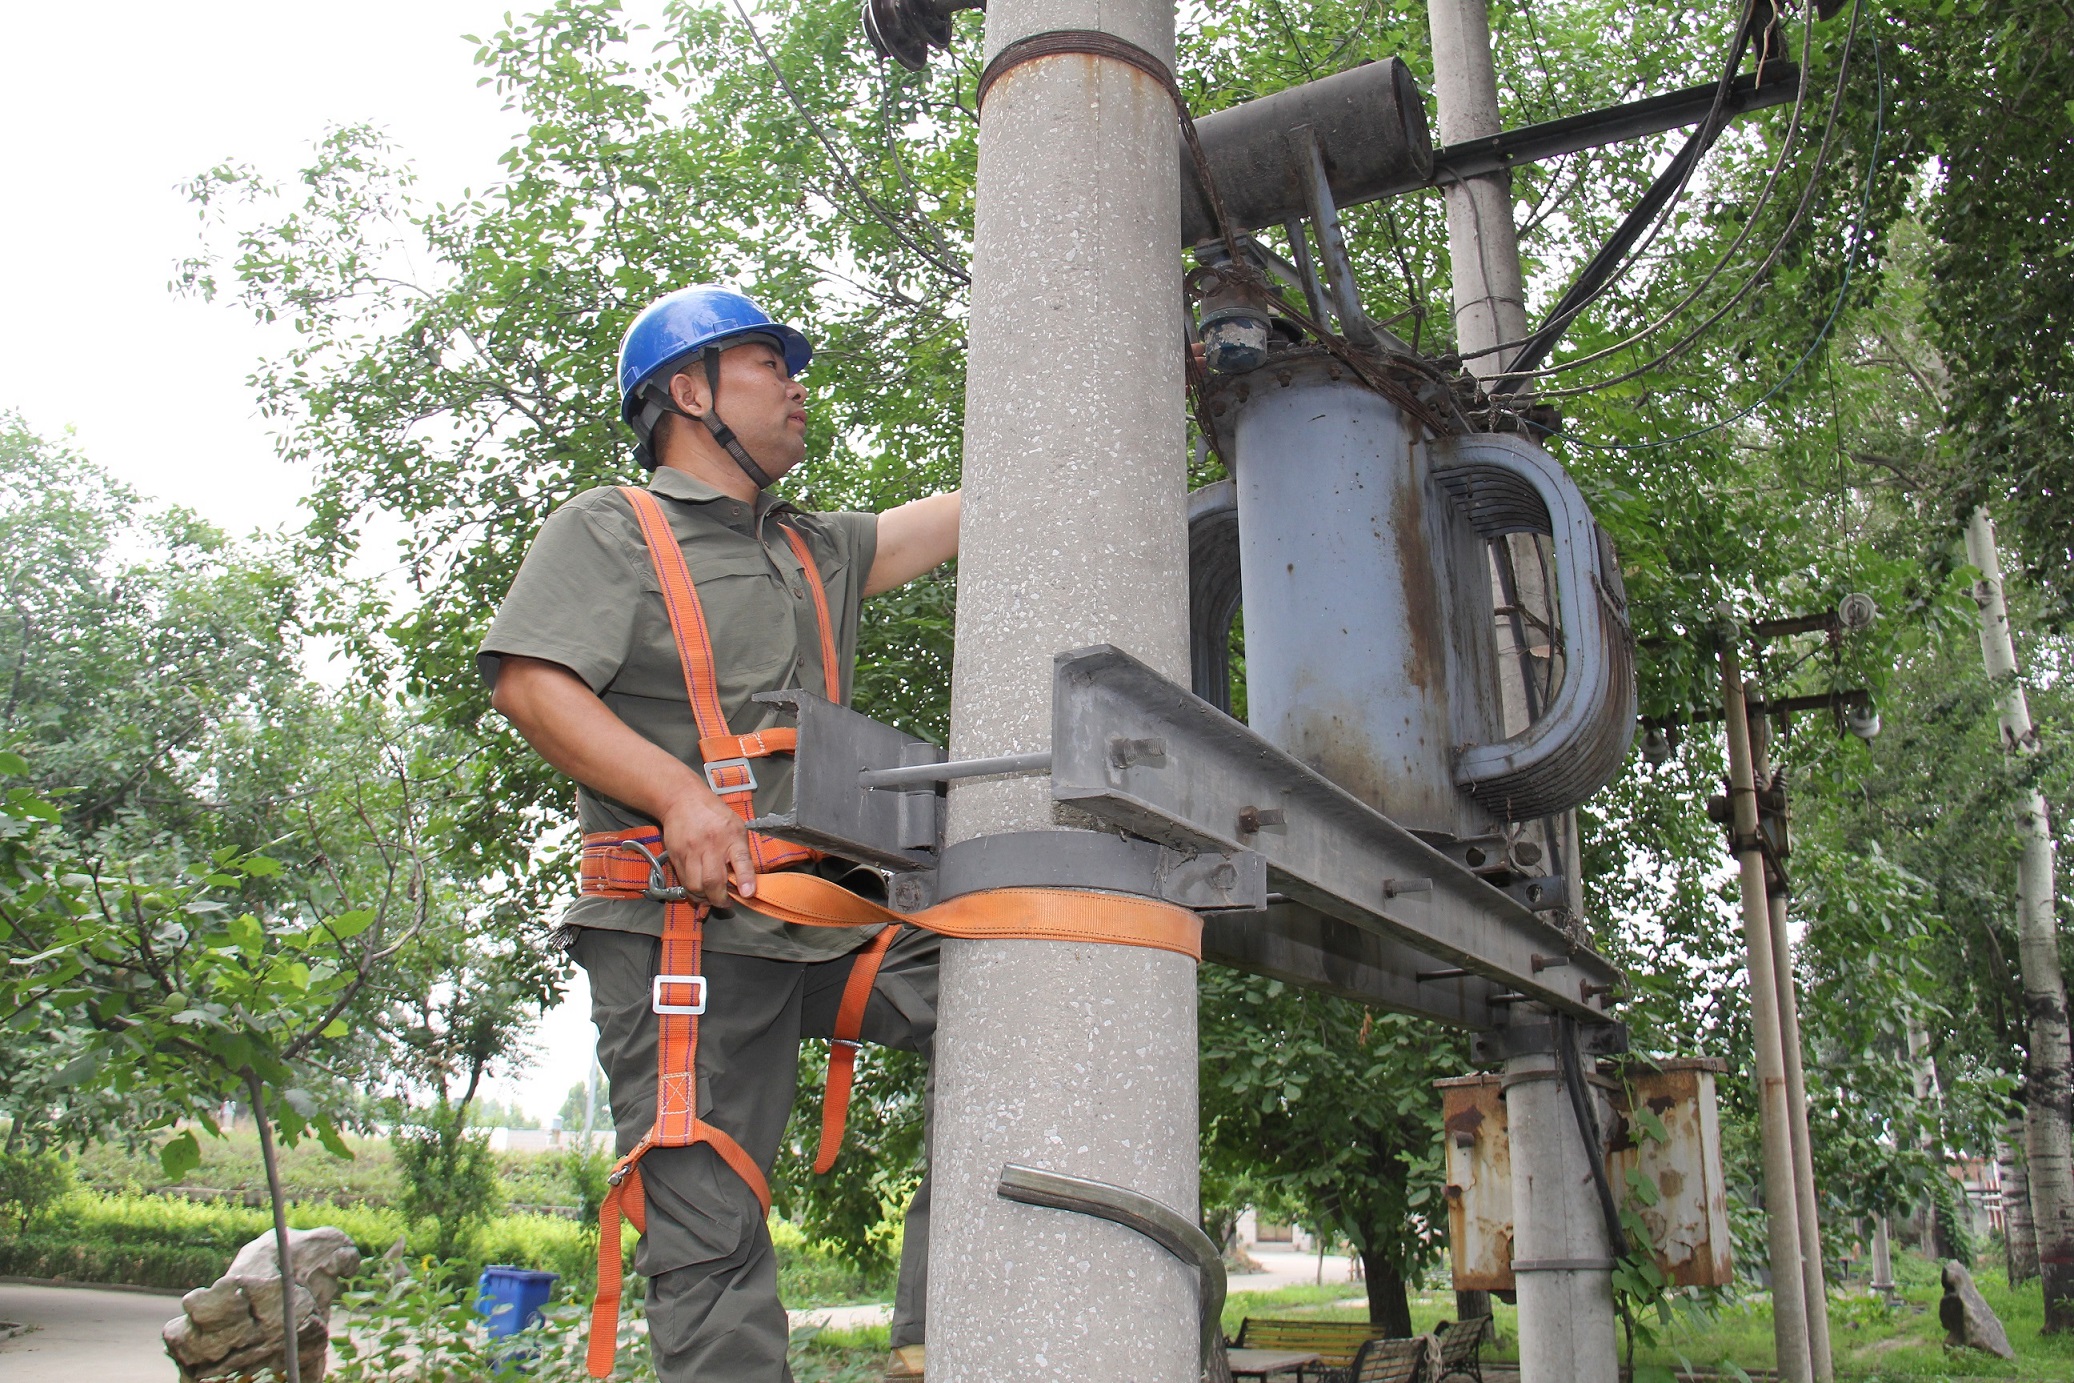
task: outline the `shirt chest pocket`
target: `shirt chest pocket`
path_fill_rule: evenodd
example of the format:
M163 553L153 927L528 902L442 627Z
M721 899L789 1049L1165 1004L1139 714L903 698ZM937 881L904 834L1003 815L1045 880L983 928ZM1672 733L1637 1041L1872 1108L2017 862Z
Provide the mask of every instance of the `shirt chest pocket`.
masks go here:
M794 609L795 599L777 568L754 549L699 552L695 544L687 555L712 650L718 694L732 727L740 732L760 727L769 717L759 708L752 712L750 698L757 692L778 690L795 684L799 650ZM641 596L652 617L642 620L639 655L619 679L620 689L632 694L677 700L685 695L680 660L658 585L647 581Z

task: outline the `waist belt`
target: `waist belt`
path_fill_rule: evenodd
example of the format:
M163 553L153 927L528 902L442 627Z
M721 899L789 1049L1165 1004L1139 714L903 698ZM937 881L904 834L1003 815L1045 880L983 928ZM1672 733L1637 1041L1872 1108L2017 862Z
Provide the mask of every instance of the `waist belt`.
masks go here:
M750 833L758 889L749 907L781 921L810 927L881 927L859 956L844 987L832 1041L816 1173L832 1169L842 1139L863 1016L882 961L902 925L912 924L950 937L1093 941L1167 949L1200 960L1200 919L1183 908L1154 900L1056 889L1004 889L966 895L914 914L898 914L814 874L769 872L820 857L808 847ZM665 904L661 957L650 995L659 1026L656 1120L637 1146L616 1164L601 1211L597 1288L586 1364L594 1378L612 1373L624 1271L620 1244L623 1218L645 1233L645 1201L638 1163L653 1148L707 1144L746 1183L767 1215L772 1201L765 1173L729 1133L698 1118L696 1080L698 1020L710 1001L701 963L706 906L694 903L669 870L659 828L646 826L584 837L580 891L586 896L657 899ZM682 552L657 500L646 489L623 489L634 510L658 577L700 737L699 749L708 785L745 822L754 818L755 759L796 750L797 731L779 728L734 735L719 701L708 627ZM823 585L803 538L782 524L812 594L829 700L842 701L835 643Z

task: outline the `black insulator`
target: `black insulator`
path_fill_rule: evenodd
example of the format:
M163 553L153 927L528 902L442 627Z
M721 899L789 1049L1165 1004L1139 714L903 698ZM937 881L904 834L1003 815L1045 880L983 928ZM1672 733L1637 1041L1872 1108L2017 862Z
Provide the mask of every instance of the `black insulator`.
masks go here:
M891 58L909 70L920 71L925 67L930 47L948 49L951 39L951 15L963 9L985 9L984 0L863 0L862 14L865 31L875 51L882 57Z

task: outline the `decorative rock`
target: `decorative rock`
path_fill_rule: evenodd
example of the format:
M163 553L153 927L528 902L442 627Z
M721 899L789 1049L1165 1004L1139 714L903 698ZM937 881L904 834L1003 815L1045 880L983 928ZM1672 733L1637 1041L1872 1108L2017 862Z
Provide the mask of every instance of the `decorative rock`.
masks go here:
M280 1374L284 1366L281 1284L275 1236L270 1232L245 1245L216 1284L188 1292L182 1299L183 1315L167 1323L163 1333L167 1351L179 1367L182 1383L198 1383L202 1380L250 1380L265 1368ZM359 1270L360 1254L346 1233L334 1227L289 1231L294 1282L291 1287L300 1375L308 1383L315 1383L325 1370L329 1338L329 1312L341 1280Z
M1947 1330L1947 1347L1971 1347L2009 1359L2016 1358L2003 1326L1978 1290L1966 1268L1955 1260L1945 1263L1942 1273L1944 1295L1939 1306L1939 1320Z

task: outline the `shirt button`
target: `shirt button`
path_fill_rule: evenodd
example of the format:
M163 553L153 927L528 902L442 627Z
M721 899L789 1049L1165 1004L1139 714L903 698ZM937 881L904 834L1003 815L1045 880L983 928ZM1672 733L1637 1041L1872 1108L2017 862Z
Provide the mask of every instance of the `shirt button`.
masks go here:
M790 590L796 599L805 599L805 590L797 583L790 585Z

